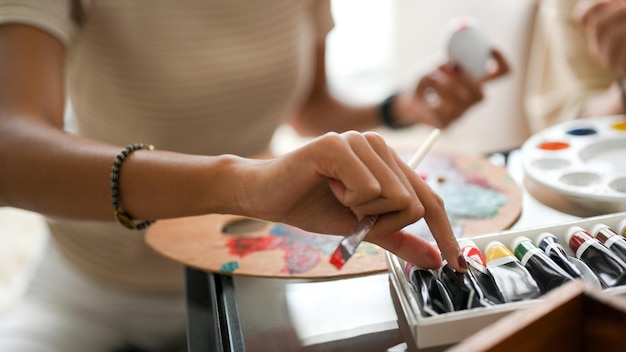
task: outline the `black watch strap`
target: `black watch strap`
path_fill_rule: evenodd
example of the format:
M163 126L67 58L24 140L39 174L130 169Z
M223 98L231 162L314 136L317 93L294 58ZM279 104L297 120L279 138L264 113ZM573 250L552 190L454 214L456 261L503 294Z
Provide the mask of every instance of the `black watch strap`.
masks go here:
M404 128L408 126L397 123L397 120L394 115L392 111L392 106L397 96L396 94L392 94L382 102L380 106L379 113L379 117L382 124L386 127L393 129L399 129Z

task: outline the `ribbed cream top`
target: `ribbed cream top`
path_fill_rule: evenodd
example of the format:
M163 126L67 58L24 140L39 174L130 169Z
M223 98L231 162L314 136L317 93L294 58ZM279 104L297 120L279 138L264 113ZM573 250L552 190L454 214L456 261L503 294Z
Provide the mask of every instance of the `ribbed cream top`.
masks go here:
M249 156L267 151L275 129L305 96L312 80L314 47L332 27L329 0L151 0L99 0L83 1L85 22L79 27L71 20L71 0L0 0L0 23L22 23L32 25L50 33L64 43L67 49L67 92L74 109L77 133L122 146L137 142L154 144L157 148L187 153L213 155L228 153ZM180 267L152 251L144 242L142 233L127 231L116 223L49 220L51 231L60 249L73 264L101 280L125 288L176 293L182 289Z

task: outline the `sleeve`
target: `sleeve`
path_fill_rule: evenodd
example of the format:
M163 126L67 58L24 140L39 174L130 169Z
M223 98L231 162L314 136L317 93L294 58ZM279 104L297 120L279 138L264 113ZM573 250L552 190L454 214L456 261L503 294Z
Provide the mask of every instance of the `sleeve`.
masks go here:
M332 15L331 5L330 0L319 0L313 2L313 14L315 19L316 33L318 41L324 41L329 32L333 29L335 24Z
M0 0L0 24L15 23L33 26L50 34L60 40L63 44L67 46L76 31L76 25L71 16L71 11L72 1L68 0Z
M527 73L525 105L530 127L533 133L558 123L580 117L581 109L588 99L603 92L613 83L612 75L600 66L588 52L585 34L579 24L574 21L572 13L578 1L585 0L542 0L539 5L539 11L533 35Z

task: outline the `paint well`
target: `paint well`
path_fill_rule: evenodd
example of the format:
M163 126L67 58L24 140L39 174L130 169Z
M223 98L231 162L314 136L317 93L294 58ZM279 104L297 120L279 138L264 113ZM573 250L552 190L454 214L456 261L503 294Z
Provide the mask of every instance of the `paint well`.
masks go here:
M567 131L567 135L568 134L576 136L584 136L596 134L597 132L595 129L591 128L576 128L578 129L574 129Z
M557 141L552 141L554 142L544 142L538 145L538 148L544 150L553 151L566 149L570 147L569 143Z
M565 159L549 158L539 159L532 162L532 166L542 169L551 170L555 170L565 168L571 165L570 161Z
M614 129L620 131L626 131L626 121L622 122L619 122L612 125L610 126Z
M567 185L580 187L593 185L599 183L601 179L600 175L590 172L576 172L570 173L564 175L559 178L559 181Z
M622 178L619 178L614 180L609 183L609 187L615 191L622 193L626 193L626 177Z

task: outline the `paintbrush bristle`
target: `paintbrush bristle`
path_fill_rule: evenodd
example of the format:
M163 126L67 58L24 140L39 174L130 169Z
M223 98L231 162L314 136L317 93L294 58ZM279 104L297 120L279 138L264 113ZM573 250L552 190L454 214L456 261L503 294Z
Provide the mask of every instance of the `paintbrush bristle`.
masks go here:
M330 258L330 263L338 269L341 269L346 262L346 258L342 252L343 246L341 245L336 248L336 249Z

